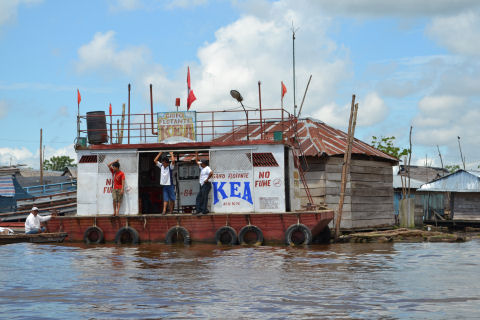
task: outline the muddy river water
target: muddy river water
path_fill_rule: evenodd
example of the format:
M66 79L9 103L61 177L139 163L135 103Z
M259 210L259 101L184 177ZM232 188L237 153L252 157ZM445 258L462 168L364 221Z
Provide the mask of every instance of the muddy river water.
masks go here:
M156 319L160 318L271 319L480 319L480 239L464 243L333 244L303 248L291 248L283 246L241 247L218 247L214 245L195 244L188 247L157 244L145 244L134 246L37 245L25 243L0 246L0 319Z

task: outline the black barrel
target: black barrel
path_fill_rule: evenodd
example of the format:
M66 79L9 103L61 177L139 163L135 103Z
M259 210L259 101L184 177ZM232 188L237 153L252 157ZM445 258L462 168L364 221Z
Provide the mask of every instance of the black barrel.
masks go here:
M86 113L87 124L88 140L89 144L100 144L108 142L108 137L106 125L106 119L104 111L92 111Z

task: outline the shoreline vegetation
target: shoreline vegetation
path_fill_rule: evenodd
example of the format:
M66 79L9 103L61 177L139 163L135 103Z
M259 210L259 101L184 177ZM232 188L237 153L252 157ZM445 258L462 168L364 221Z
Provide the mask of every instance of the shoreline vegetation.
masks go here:
M383 231L377 231L353 233L345 235L339 237L339 243L369 243L376 242L380 243L393 242L464 242L476 238L480 238L480 229L468 230L464 232L453 232L455 233L441 231L425 230L400 228L396 229Z

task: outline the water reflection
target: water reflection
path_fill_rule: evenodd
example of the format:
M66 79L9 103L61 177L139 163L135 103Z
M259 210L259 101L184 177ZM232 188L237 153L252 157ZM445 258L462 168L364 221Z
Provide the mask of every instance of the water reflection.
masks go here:
M466 243L344 244L313 246L308 248L272 247L218 247L213 245L171 246L159 244L144 244L137 246L38 245L25 243L0 246L0 253L4 259L0 259L0 309L13 317L25 317L33 313L42 318L226 318L337 318L372 319L426 318L430 319L479 318L480 314L477 307L480 286L477 275L480 264L480 241Z

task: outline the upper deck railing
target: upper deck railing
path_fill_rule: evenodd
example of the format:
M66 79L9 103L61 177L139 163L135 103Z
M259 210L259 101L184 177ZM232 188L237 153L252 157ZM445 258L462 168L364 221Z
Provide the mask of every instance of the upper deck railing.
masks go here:
M276 108L259 109L204 111L196 111L196 125L194 135L190 141L205 142L226 140L230 142L250 140L276 140L280 141L292 136L294 129L294 118L286 109ZM102 112L91 112L78 117L82 125L79 131L80 137L88 137L89 144L139 144L158 143L164 140L159 138L159 130L164 130L165 126L159 126L158 113L132 114L118 114L106 115ZM171 125L169 130L192 130L182 125ZM190 140L180 140L176 142L186 142ZM92 143L91 138L97 141ZM169 142L174 144L175 140ZM93 125L88 124L93 121Z

